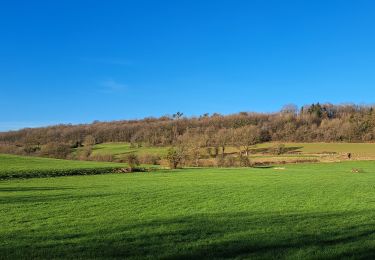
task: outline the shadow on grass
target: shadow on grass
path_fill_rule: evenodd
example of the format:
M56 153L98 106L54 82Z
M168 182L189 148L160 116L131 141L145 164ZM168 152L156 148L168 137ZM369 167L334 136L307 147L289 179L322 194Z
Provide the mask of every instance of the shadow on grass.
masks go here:
M27 237L27 234L14 234L12 243L8 243L6 247L0 247L4 256L15 257L15 251L20 256L72 258L105 258L131 259L142 258L185 259L240 258L280 259L294 258L307 259L311 258L320 259L339 259L344 258L367 259L375 259L375 214L372 210L359 212L309 213L290 214L270 213L241 213L204 214L170 218L127 224L121 222L104 224L93 232L92 226L85 229L81 227L77 229L77 233L69 235L82 238L77 241L71 240L57 231L54 236L47 238L42 234L29 236L29 240L17 241L17 237ZM34 244L33 248L23 248L22 243Z
M272 154L274 147L268 147L266 148L257 148L251 149L251 153L256 154ZM296 146L294 147L284 147L284 153L288 154L297 154L303 152L300 150L304 147L300 146Z
M274 168L274 166L270 165L255 165L251 168L260 169L267 169Z

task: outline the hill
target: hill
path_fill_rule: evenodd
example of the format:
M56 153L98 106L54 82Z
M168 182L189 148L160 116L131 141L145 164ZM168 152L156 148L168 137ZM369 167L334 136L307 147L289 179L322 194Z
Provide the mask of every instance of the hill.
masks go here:
M297 143L319 143L315 148L311 145L310 153L320 150L322 152L349 152L361 153L361 159L367 159L368 155L347 145L347 143L371 143L375 141L375 113L372 106L318 104L303 106L300 110L293 106L286 106L278 113L240 113L231 115L207 114L197 117L184 117L181 112L169 117L149 118L139 120L108 122L97 122L85 125L62 125L0 133L0 153L38 156L65 159L112 161L119 158L124 150L144 156L151 154L156 154L162 157L168 153L168 148L172 147L181 152L180 155L187 166L209 166L212 162L202 165L198 162L209 157L221 162L221 166L231 164L248 166L249 155L257 151L253 149L255 144L260 146L270 143ZM330 150L330 146L321 143L342 143L341 148ZM226 159L219 156L237 153L235 160L230 157L231 162L225 162ZM156 162L158 158L143 160L147 163ZM305 160L314 160L315 155L311 155ZM327 150L321 150L326 146Z

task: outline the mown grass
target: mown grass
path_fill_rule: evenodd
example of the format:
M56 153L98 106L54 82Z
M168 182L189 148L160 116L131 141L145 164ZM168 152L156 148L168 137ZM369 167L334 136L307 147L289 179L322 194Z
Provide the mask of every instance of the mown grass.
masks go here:
M110 172L118 168L123 168L125 164L113 163L93 162L83 161L63 160L37 157L29 157L10 155L0 154L0 179L20 177L24 178L35 177L57 176L68 175L76 175L97 174Z
M1 218L0 241L0 258L6 259L27 258L96 258L101 259L116 258L120 259L159 258L175 259L192 258L243 258L266 259L272 258L303 259L342 258L371 259L375 258L375 162L347 162L345 163L288 165L283 168L215 169L190 169L152 173L121 174L0 181L0 213ZM350 173L352 168L359 168L364 171L360 174Z

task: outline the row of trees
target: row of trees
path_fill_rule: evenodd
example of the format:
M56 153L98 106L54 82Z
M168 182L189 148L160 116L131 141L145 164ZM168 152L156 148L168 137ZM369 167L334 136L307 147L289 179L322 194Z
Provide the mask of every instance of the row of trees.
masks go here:
M73 148L89 146L105 142L129 142L136 146L146 145L155 146L172 146L183 143L198 155L202 147L207 148L212 156L217 156L221 153L225 153L226 147L231 146L242 147L241 153L248 154L252 145L260 142L273 141L289 142L293 141L300 142L370 142L375 140L375 113L372 106L319 104L320 103L298 108L293 105L286 106L278 113L241 113L225 116L217 114L210 115L206 114L199 117L185 118L181 112L171 116L166 116L159 118L148 118L141 120L106 122L96 122L84 125L61 125L0 133L0 152L35 154L50 155L54 157L63 157Z

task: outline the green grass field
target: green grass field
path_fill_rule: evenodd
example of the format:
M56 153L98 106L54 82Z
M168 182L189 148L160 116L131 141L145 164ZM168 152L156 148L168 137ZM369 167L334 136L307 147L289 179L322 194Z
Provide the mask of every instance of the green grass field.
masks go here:
M375 156L375 143L284 143L286 147L293 148L293 151L303 154L335 153L347 153L349 152L355 155L362 156ZM139 155L148 154L152 154L164 156L168 151L168 147L148 147L146 146L138 148L131 148L130 143L105 143L101 144L95 145L94 150L94 154L108 154L119 155L131 153L135 153ZM254 146L255 151L258 149L269 148L275 145L275 143L265 143ZM228 152L236 152L237 148L227 147Z
M242 258L267 259L271 258L308 259L336 258L371 259L375 258L375 162L346 162L330 164L309 164L287 165L283 168L215 169L189 169L165 172L62 177L58 178L12 179L0 181L0 214L1 218L0 241L0 259L32 258L89 258L101 259L116 258L120 259L159 258L173 259L194 258ZM356 174L351 172L352 168L360 168L364 173Z
M138 155L142 155L149 154L163 156L167 154L168 148L169 147L146 147L148 146L138 148L130 147L132 146L128 143L105 143L103 144L99 144L94 146L93 154L111 154L115 156L126 155L124 154L134 153Z
M103 173L107 168L109 172L111 169L124 167L124 164L114 163L97 162L81 161L63 160L46 158L34 157L27 157L11 155L0 154L0 179L14 176L15 177L36 177L33 175L39 175L42 177L46 175L53 176L53 175L68 174L70 172L73 174L77 174L81 171L86 174L91 172L100 170L98 173Z

